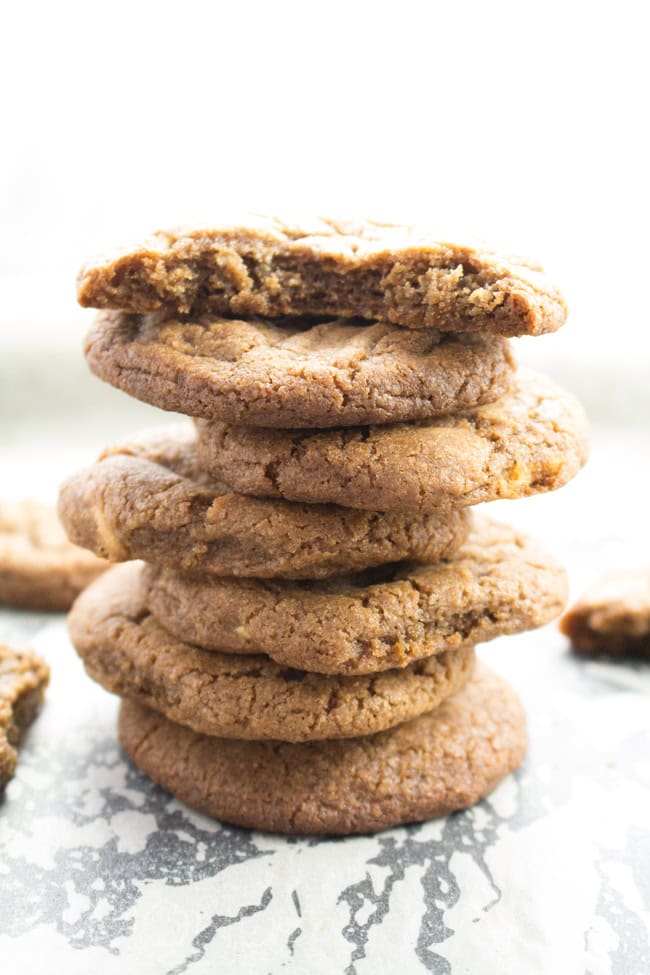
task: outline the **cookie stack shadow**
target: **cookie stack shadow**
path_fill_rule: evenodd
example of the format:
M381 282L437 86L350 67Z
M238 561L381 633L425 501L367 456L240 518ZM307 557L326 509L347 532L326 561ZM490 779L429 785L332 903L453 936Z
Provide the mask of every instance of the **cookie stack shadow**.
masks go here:
M68 619L72 638L91 678L122 697L119 740L139 769L190 805L228 823L283 832L343 834L372 831L465 808L484 796L522 761L526 744L525 718L515 691L475 658L475 644L543 625L561 613L566 597L565 572L532 539L469 509L481 502L554 490L575 475L587 456L586 422L580 404L543 377L516 370L508 336L551 332L565 321L564 302L537 267L472 248L435 242L409 229L324 222L303 230L268 220L257 225L157 234L141 246L85 267L78 282L81 303L102 309L86 340L86 357L94 373L141 400L195 418L109 447L93 466L72 476L61 489L59 511L71 541L120 564L100 577L78 599Z

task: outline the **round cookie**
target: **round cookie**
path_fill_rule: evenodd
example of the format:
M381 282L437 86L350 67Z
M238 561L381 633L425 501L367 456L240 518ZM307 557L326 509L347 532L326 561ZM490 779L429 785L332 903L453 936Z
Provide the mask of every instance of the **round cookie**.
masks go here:
M192 807L215 818L244 827L294 834L339 834L368 833L405 823L421 821L469 807L491 792L502 779L522 762L526 748L526 718L516 693L500 678L479 662L474 677L465 688L434 711L376 735L354 739L305 743L247 742L202 736L175 724L134 702L123 702L119 720L119 737L123 748L139 768L161 786Z
M197 420L199 465L224 480L233 489L252 495L308 502L333 502L360 509L415 511L431 511L505 498L510 499L556 489L571 479L585 462L588 452L588 433L585 412L577 400L540 375L520 371L512 390L495 402L467 411L421 423L319 431L264 430L226 425L217 421Z
M27 609L49 611L66 611L82 589L107 568L107 563L87 551L72 544L66 537L55 510L49 506L35 501L0 502L0 603Z
M146 590L141 581L142 566L133 564L113 568L81 595L69 615L71 638L91 677L112 692L140 702L199 733L240 739L302 741L366 735L385 729L437 707L443 699L459 690L471 676L474 664L473 647L415 662L406 669L361 677L326 676L284 668L263 655L243 656L204 651L172 637L146 610Z
M382 423L425 418L462 409L494 400L509 388L515 366L506 340L496 336L407 330L385 323L360 323L342 319L326 322L243 320L208 317L187 320L162 314L141 316L110 312L100 314L86 339L85 352L91 370L101 378L137 398L161 408L189 415L263 427L327 427L364 423Z
M509 526L478 517L468 539L456 553L432 565L399 564L380 567L355 576L340 577L316 583L209 578L146 567L147 606L167 630L206 649L243 653L266 653L280 664L316 672L335 674L364 674L409 665L415 660L544 625L559 615L567 599L567 581L564 569L527 536Z
M607 655L650 659L650 566L641 568L610 572L598 578L570 609L560 622L560 631L570 638L574 651L588 655Z
M410 327L489 332L507 335L538 334L557 329L566 319L566 305L559 291L545 278L539 266L521 258L496 254L481 243L465 245L437 237L424 227L317 219L299 225L257 214L241 223L160 231L141 244L85 266L78 279L78 297L81 305L147 313L167 306L185 312L206 310L239 316L301 314L357 316L379 319Z
M160 566L219 575L260 577L319 578L407 558L428 562L452 552L466 535L467 520L458 512L423 514L364 512L332 505L313 505L247 497L233 493L197 469L195 435L190 423L142 435L140 439L107 450L97 464L72 476L60 489L59 514L71 540L115 562L141 558Z

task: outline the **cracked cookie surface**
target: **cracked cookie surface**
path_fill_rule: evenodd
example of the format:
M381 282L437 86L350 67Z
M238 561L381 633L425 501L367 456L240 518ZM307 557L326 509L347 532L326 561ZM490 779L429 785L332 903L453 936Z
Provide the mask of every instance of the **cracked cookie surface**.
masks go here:
M82 589L107 568L107 564L86 550L72 544L67 538L54 508L36 501L0 502L0 603L28 609L48 611L66 611Z
M190 423L149 433L105 451L98 463L70 477L60 489L59 513L71 541L115 562L141 558L157 565L218 575L253 577L320 578L407 558L429 562L453 550L465 537L468 519L460 512L404 514L360 511L333 505L308 505L272 499L259 499L236 494L197 469L196 438Z
M473 246L438 239L424 228L390 225L369 221L349 222L319 219L300 226L269 217L253 217L243 224L189 228L157 232L140 244L84 266L78 278L78 299L83 306L150 313L164 307L184 312L208 311L241 316L303 314L354 316L387 321L407 327L490 332L506 335L538 334L558 329L566 319L566 305L560 292L549 282L538 265L521 258L502 256L480 244Z
M305 743L245 742L199 735L134 702L124 701L119 716L119 739L126 752L143 772L186 804L217 819L245 827L292 834L347 834L373 832L403 823L417 822L469 807L488 794L524 759L527 738L524 712L516 693L499 677L479 662L471 682L433 711L379 734L353 739Z
M266 653L280 664L323 673L361 674L408 666L412 661L544 625L559 615L566 603L567 583L565 570L529 537L507 525L477 517L465 543L446 559L431 565L398 564L373 569L359 575L331 579L317 583L296 583L203 577L147 567L144 571L148 607L164 627L179 637L209 649L243 653Z
M18 760L18 749L25 732L33 720L43 701L45 690L49 681L49 669L46 663L31 651L19 649L0 643L0 791L14 774Z
M361 509L412 511L432 511L506 498L510 499L558 489L581 469L588 455L588 431L585 411L576 399L542 376L521 369L511 390L493 403L425 422L320 431L264 430L197 419L198 436L197 453L200 466L245 494L307 502L332 502Z
M435 708L443 699L461 689L472 674L475 650L469 647L417 662L404 669L360 677L326 676L280 666L265 655L244 656L202 650L169 634L147 610L141 565L136 563L112 569L79 597L69 616L70 634L90 676L112 692L137 701L200 733L239 739L300 741L354 737L380 731Z
M494 400L510 387L515 365L506 339L488 335L445 333L434 330L409 331L386 323L362 323L341 319L317 324L295 320L232 319L208 317L176 318L163 314L140 316L112 312L100 314L85 340L85 355L94 374L131 395L168 411L264 427L321 427L418 419L451 412Z

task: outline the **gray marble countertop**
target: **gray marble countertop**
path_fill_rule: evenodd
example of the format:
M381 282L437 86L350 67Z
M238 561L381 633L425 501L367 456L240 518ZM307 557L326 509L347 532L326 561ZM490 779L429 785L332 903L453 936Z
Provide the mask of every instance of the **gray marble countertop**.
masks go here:
M33 645L52 664L53 676L46 704L23 748L18 771L0 803L0 955L2 970L23 975L42 973L140 975L223 972L248 975L421 972L485 975L646 975L650 970L650 669L642 665L585 662L572 657L555 627L483 646L480 654L521 692L529 717L531 746L523 767L469 812L372 836L343 839L291 839L223 826L189 810L146 779L122 755L115 739L117 701L87 679L68 641L63 617L0 611L0 638ZM490 512L535 532L569 566L574 595L603 568L647 562L647 441L632 433L597 431L592 464L574 483L555 495L491 506ZM0 466L6 495L48 495L65 471L94 452L80 434L55 444L15 437L0 446ZM621 495L621 470L627 471L625 493Z

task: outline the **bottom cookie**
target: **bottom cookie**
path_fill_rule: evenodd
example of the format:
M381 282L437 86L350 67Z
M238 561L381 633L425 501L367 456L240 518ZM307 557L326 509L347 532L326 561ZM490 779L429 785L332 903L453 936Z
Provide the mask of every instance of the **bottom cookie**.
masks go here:
M207 737L177 725L133 701L123 701L119 722L120 743L136 765L156 782L195 809L228 823L268 831L295 834L338 834L369 833L400 824L425 820L474 805L522 762L526 747L526 725L523 709L515 691L484 665L478 664L474 677L461 692L432 712L376 735L347 740L300 743L256 742Z

